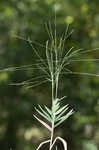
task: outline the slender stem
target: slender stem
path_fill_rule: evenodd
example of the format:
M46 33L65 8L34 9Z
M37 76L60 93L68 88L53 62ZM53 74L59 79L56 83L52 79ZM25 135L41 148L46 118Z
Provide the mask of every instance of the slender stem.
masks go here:
M52 105L53 107L54 95L54 77L52 72Z
M52 128L50 141L50 145L49 150L53 149L51 148L53 143L53 139L54 131L54 126L55 114L53 115ZM51 75L52 81L52 108L53 110L53 106L54 96L54 90L55 86L54 88L55 84L54 78L53 71Z
M56 76L56 92L55 90L56 94L55 92L55 98L59 97L58 96L58 89L59 77L59 71Z
M50 141L50 145L49 150L53 149L52 148L53 141L54 131L54 126L55 116L55 112L53 116L52 126L51 137Z
M49 150L53 149L51 148L53 143L53 139L54 131L54 123L53 121L52 126L51 137L50 141L50 145Z
M52 79L52 110L53 114L52 123L52 128L50 141L50 145L49 150L53 149L52 148L53 141L54 131L54 127L55 117L55 113L53 111L53 103L55 99L57 96L58 83L57 68L58 62L57 58L58 60L57 51L56 45L57 47L56 42L56 9L55 12L55 39L54 44L55 48L54 46L55 50L55 60L56 58L55 63L55 67L54 65L55 69L56 70L54 70L53 65L53 56L51 51L51 55L52 69L51 77ZM54 71L57 73L55 74L54 75Z

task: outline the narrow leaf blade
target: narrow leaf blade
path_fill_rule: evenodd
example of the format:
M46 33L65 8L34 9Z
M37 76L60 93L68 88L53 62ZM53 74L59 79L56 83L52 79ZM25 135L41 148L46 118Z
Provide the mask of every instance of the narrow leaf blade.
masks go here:
M68 110L68 107L65 109L56 117L55 122L56 122L61 119L59 118Z
M50 118L51 121L51 118L49 114L44 111L40 105L38 105L40 109L46 116L46 117Z
M35 118L45 127L50 131L52 131L51 127L46 123L40 119L35 115L33 115L34 117Z
M52 112L49 108L45 106L46 109L51 116L52 116Z
M62 123L64 121L70 116L74 113L73 109L69 111L65 116L61 117L59 122L57 123L56 123L55 127L56 127Z
M50 122L51 122L50 118L46 117L43 113L36 108L34 109L43 117Z
M56 112L56 115L60 114L68 105L66 105L61 108Z

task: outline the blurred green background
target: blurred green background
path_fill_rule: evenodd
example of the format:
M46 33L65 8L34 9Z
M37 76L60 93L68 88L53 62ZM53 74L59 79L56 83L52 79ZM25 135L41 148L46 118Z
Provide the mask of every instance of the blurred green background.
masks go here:
M65 49L68 50L68 48L74 46L76 49L81 48L88 49L99 48L99 0L57 0L54 5L54 0L0 0L0 70L1 68L0 75L0 149L5 150L10 150L10 148L13 150L35 150L39 143L44 140L49 138L49 132L45 129L33 118L34 108L38 103L46 105L50 107L51 98L50 88L51 88L49 83L43 84L40 86L27 90L23 87L17 86L12 86L8 84L27 80L37 76L39 72L32 68L20 70L14 72L8 71L3 71L1 70L8 67L29 65L35 63L37 59L35 54L27 42L19 39L14 36L16 35L21 36L25 38L31 37L32 41L36 41L40 43L45 45L45 43L49 38L44 25L46 22L51 21L53 25L54 15L54 8L56 8L57 22L57 36L61 36L61 35L65 30L67 24L70 24L70 29L68 30L74 29L74 32L71 37L69 37L65 45ZM74 75L67 75L62 78L59 87L59 96L67 95L67 99L63 101L65 105L68 103L75 109L76 113L65 122L61 126L56 129L56 135L62 136L68 143L68 150L99 150L99 77L93 77ZM95 73L99 74L99 64L97 60L97 62L93 61L94 62L82 62L74 63L71 67L73 71ZM99 50L88 53L83 58L99 59ZM45 49L41 47L34 44L35 48L38 48L39 54L44 55L45 53ZM63 148L60 145L60 150Z

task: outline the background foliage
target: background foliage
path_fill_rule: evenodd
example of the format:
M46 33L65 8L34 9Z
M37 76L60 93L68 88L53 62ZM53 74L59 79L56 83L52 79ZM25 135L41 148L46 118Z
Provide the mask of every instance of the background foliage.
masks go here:
M35 121L32 114L34 113L34 106L38 103L42 105L43 103L50 107L50 85L46 84L27 90L23 87L17 86L9 86L10 83L23 81L35 76L39 73L34 69L30 69L17 71L13 72L3 71L1 70L8 67L18 66L22 66L32 64L36 62L36 58L35 54L27 42L19 39L14 36L16 35L21 36L25 38L31 37L32 40L45 44L46 40L48 39L48 35L45 29L44 23L50 20L53 24L54 14L54 7L56 7L57 13L57 26L58 36L60 36L65 30L67 24L71 24L69 29L74 29L74 32L71 37L69 37L65 46L66 50L70 47L74 46L76 50L79 48L90 49L99 47L99 0L79 0L81 1L73 0L72 1L66 0L58 0L54 6L54 0L19 0L21 1L13 0L1 0L0 3L0 69L1 67L0 76L0 148L3 150L7 150L11 148L14 150L18 150L22 149L27 150L34 150L38 144L49 136L49 133ZM62 96L66 95L69 97L64 101L64 105L68 103L76 110L76 113L64 123L61 127L56 130L56 134L60 135L67 140L68 144L68 150L78 150L79 148L83 150L98 150L99 146L99 91L99 77L92 77L73 75L68 75L63 77L60 84L60 88L59 95ZM71 67L73 71L96 73L99 73L98 62L79 62L72 65ZM99 59L99 52L97 51L95 52L91 52L90 55L87 55L87 58L92 58ZM33 45L38 49L40 54L43 56L45 52L45 49L35 44Z

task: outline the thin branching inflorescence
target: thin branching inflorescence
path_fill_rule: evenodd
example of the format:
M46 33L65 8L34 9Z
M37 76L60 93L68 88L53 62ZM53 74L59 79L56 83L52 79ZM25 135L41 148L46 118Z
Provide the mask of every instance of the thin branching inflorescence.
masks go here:
M35 107L36 112L42 117L47 120L48 123L47 123L41 119L36 115L32 115L45 127L50 131L51 136L49 140L43 142L38 146L37 150L39 150L44 144L49 143L49 150L53 150L52 149L55 144L57 140L61 141L65 150L67 150L67 145L66 141L62 138L57 136L54 140L54 129L62 123L70 116L74 113L73 109L70 110L68 104L64 106L61 107L62 100L66 98L66 96L59 98L58 95L59 80L62 75L67 74L81 75L94 76L99 77L99 75L97 74L85 72L74 72L67 67L73 64L71 63L80 62L86 62L95 61L95 62L99 61L99 59L81 59L77 56L82 56L83 54L87 54L93 51L95 51L99 50L99 48L88 50L80 49L74 50L74 47L71 47L67 52L65 49L65 42L67 38L71 35L73 31L71 31L68 35L69 24L66 29L65 34L63 34L59 40L57 40L56 23L56 17L55 20L55 28L54 33L53 35L51 23L45 24L45 26L49 36L49 40L47 40L45 45L43 45L35 41L32 42L30 38L26 39L22 37L16 36L18 38L24 40L29 43L29 44L35 53L38 58L37 63L18 67L9 67L2 70L0 70L0 72L7 71L16 71L23 70L36 69L40 70L44 74L37 77L31 77L33 78L27 80L20 83L13 83L10 85L21 85L27 88L29 88L37 86L47 82L51 82L51 88L52 90L51 95L52 104L51 109L46 106L41 107L43 106L38 105L38 107ZM33 44L35 44L42 47L46 49L45 54L46 52L46 58L44 59L39 55L38 50L34 48ZM57 146L56 149L57 150Z

